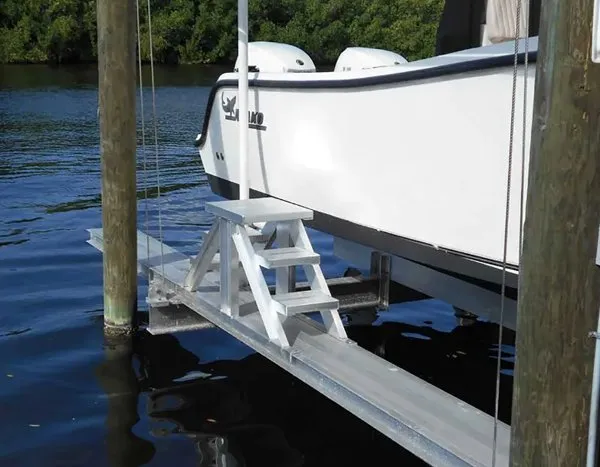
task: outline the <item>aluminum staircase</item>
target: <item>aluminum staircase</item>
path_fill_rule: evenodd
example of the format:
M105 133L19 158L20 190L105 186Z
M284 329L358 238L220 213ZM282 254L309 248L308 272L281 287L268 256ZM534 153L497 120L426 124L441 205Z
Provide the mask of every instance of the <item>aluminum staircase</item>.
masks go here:
M328 334L341 339L346 339L346 333L338 312L339 301L332 297L320 266L320 255L314 251L302 221L312 219L313 211L273 198L255 198L257 199L223 201L206 203L206 210L216 216L215 222L205 238L200 252L193 260L184 282L185 288L191 292L197 291L206 273L219 267L220 277L221 311L230 317L237 318L240 314L238 295L245 282L250 286L269 339L283 348L288 348L290 343L284 327L286 317L319 311ZM310 286L310 290L294 291L295 266L303 267ZM264 269L274 269L276 273L275 295L271 295L263 273Z

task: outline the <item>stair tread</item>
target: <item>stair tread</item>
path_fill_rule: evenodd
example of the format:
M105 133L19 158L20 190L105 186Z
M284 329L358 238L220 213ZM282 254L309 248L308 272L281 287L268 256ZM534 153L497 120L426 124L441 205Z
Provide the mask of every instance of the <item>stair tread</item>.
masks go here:
M287 315L323 310L330 310L337 309L339 305L339 301L330 295L316 290L308 290L274 295L273 299L283 306L283 315Z
M283 248L275 248L257 251L261 265L266 268L281 267L309 264L318 264L320 261L320 256L318 253L297 247L287 247Z
M239 200L231 200L211 202L207 202L205 206L206 211L235 223L244 225L262 222L279 221L302 219L309 220L313 218L313 211L272 197L264 197Z
M253 227L248 225L246 226L246 230L250 238L252 243L257 243L266 242L269 238L270 234L265 234L259 230ZM209 233L209 230L201 230L200 235L203 241L206 239Z

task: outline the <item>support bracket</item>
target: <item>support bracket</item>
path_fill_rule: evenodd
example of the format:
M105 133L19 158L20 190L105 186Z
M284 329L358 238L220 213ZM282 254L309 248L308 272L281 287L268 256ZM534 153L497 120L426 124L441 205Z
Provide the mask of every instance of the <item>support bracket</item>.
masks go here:
M378 309L387 310L389 307L390 283L391 279L391 259L390 255L384 254L378 251L373 251L371 254L371 262L370 271L371 277L377 280L378 288Z

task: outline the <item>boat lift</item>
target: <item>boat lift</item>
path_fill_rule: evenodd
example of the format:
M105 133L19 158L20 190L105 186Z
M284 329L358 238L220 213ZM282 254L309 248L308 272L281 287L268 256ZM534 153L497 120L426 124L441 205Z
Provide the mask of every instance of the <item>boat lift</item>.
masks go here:
M313 250L303 222L312 218L312 211L274 198L206 202L205 210L215 216L214 224L205 237L199 255L192 257L138 231L138 272L150 276L148 303L151 311L149 331L170 332L198 329L216 325L346 409L428 463L435 466L491 466L493 451L494 418L362 348L347 338L339 313L340 301L333 297L320 267L320 255ZM508 466L510 434L509 426L497 421L496 466ZM303 266L308 282L304 290L296 290L291 270L296 266ZM102 251L103 245L102 229L90 229L90 244ZM275 291L268 287L263 270L275 269ZM308 316L316 312L320 313L321 321ZM385 260L378 264L386 276Z

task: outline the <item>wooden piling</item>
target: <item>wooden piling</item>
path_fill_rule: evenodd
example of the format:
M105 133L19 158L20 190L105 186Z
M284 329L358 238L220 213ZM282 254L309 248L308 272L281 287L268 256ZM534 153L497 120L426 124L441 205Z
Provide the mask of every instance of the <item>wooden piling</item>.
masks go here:
M105 331L109 333L129 333L133 327L133 319L137 304L136 185L136 93L135 42L136 12L134 0L97 0L99 95L100 144L102 173L102 216L104 235L104 317Z
M595 263L600 213L600 66L590 61L590 54L593 0L545 0L542 4L532 135L530 169L523 252L521 261L511 437L511 466L564 466L575 467L585 465L594 351L595 342L587 333L595 330L600 302L600 273Z

